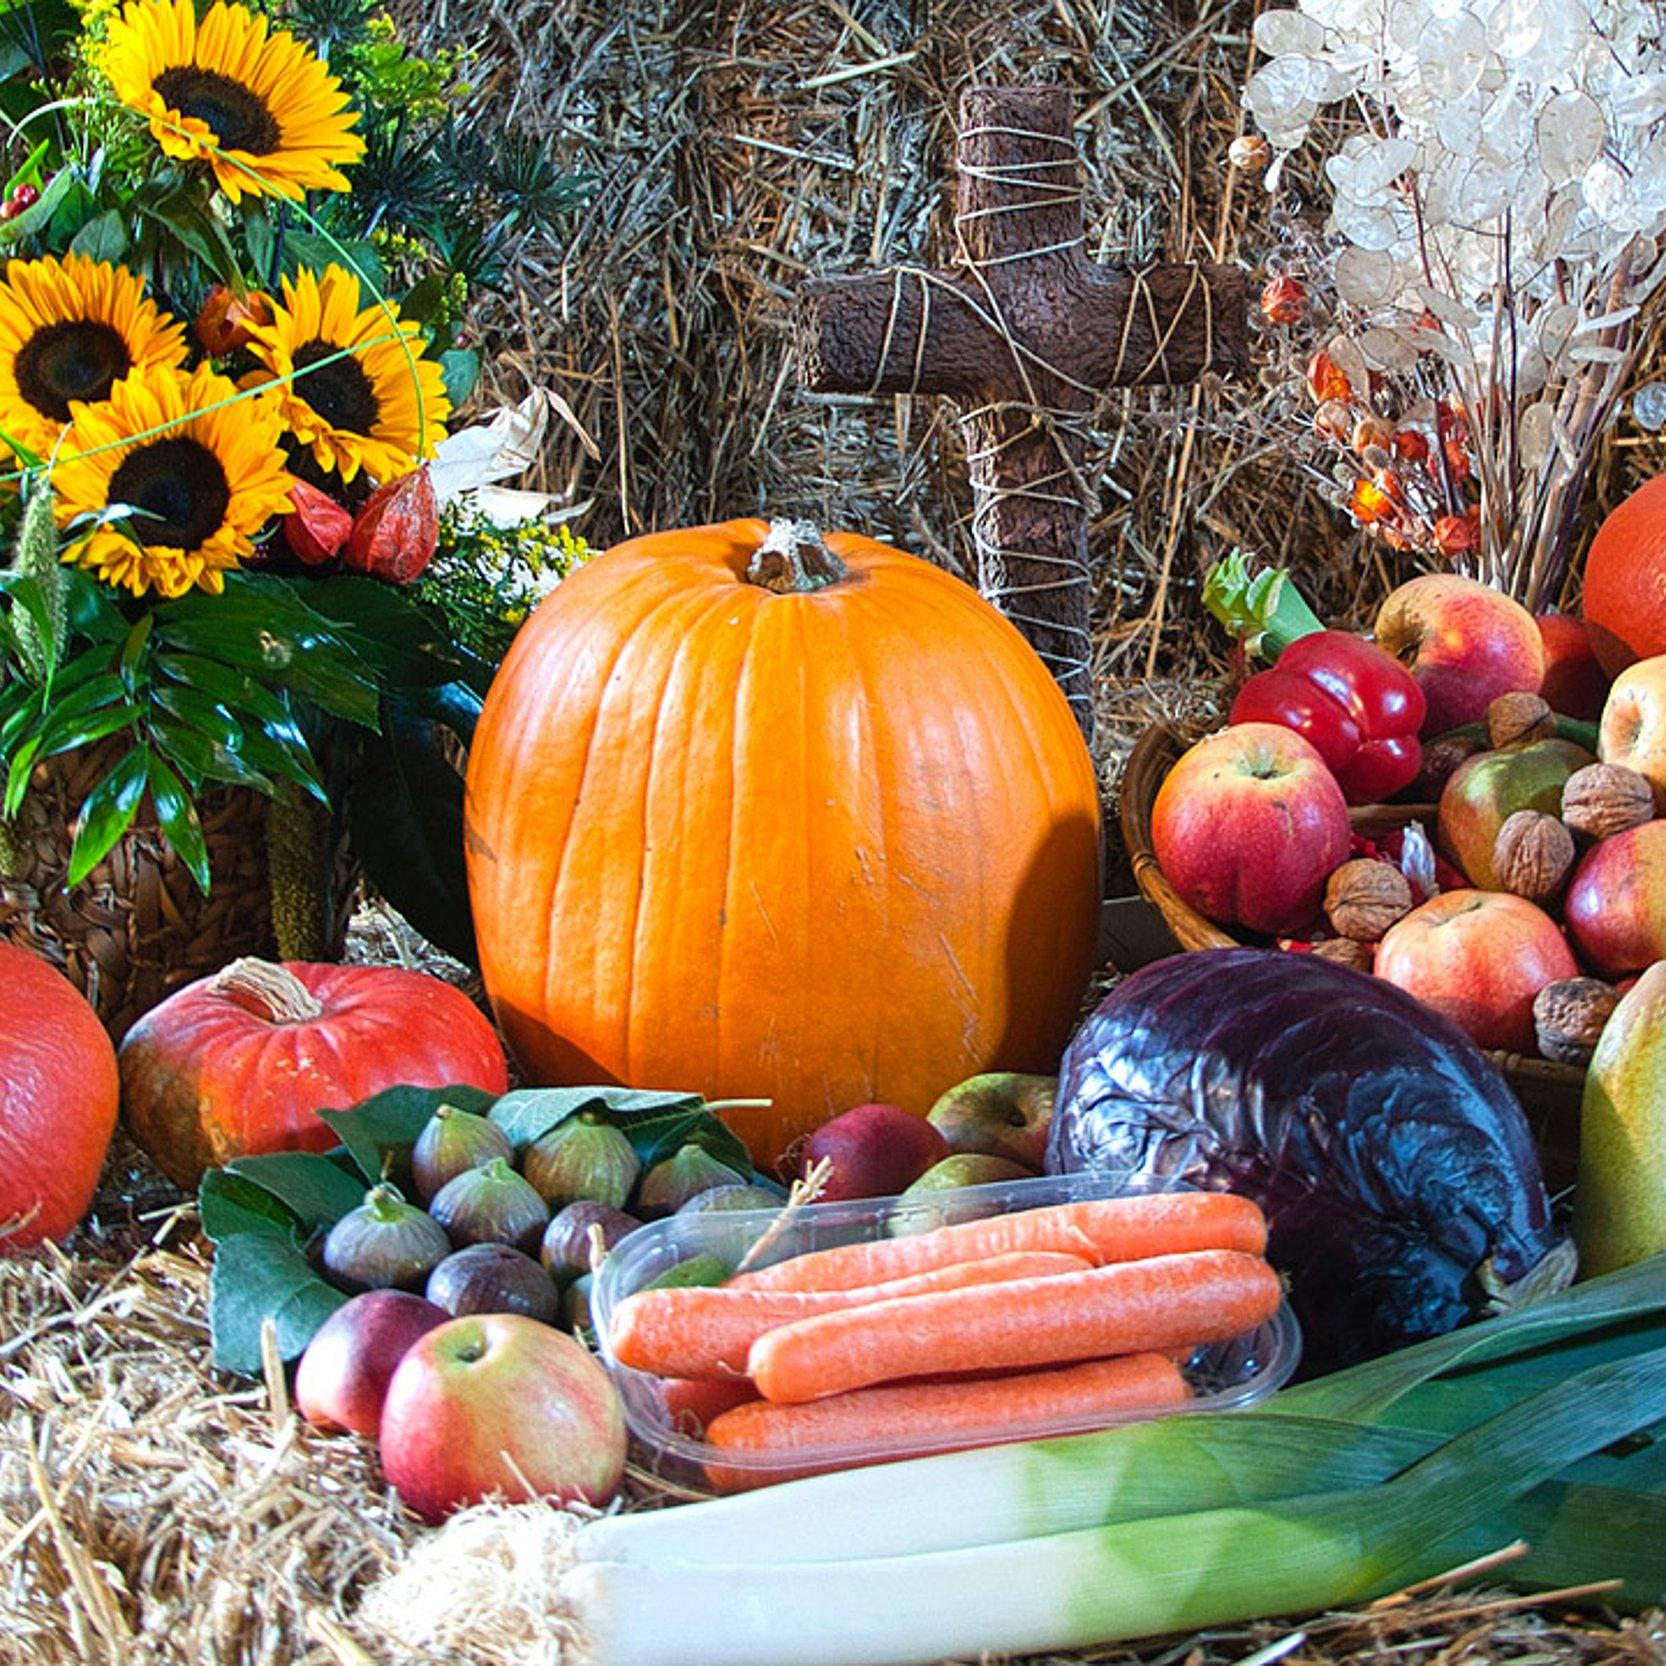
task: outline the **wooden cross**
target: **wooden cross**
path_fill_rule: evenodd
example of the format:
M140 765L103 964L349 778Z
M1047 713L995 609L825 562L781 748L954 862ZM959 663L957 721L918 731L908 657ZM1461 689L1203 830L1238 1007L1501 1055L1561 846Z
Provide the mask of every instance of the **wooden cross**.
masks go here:
M959 403L975 502L973 525L980 590L1017 624L1058 678L1090 740L1093 731L1087 528L1096 495L1086 475L1090 418L1097 399L1110 387L1191 381L1209 370L1228 375L1247 366L1243 274L1230 266L1165 264L1134 272L1088 260L1070 94L1067 89L971 87L960 100L955 263L943 272L904 267L850 277L812 279L801 290L795 336L803 378L812 390L843 393L947 395Z

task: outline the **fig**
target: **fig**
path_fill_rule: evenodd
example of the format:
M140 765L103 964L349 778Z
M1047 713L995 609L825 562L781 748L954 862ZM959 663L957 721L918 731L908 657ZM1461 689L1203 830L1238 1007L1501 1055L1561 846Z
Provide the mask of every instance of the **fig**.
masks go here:
M534 1188L500 1156L480 1167L467 1169L450 1179L431 1200L430 1211L458 1247L479 1243L501 1243L535 1254L549 1217L548 1209Z
M420 1293L431 1270L451 1252L452 1244L441 1223L405 1200L393 1186L384 1184L371 1188L362 1204L347 1213L331 1227L322 1247L322 1270L333 1285L351 1294L390 1288Z
M565 1120L532 1143L524 1153L522 1173L549 1206L558 1209L576 1201L592 1201L622 1209L641 1168L627 1137L615 1127L584 1114Z
M778 1210L784 1206L785 1199L780 1195L754 1183L720 1185L697 1194L679 1209L679 1214L757 1210Z
M446 1183L460 1173L498 1158L512 1159L514 1146L502 1130L485 1118L449 1105L441 1105L419 1134L411 1154L412 1175L417 1189L425 1200L431 1200Z
M700 1193L719 1187L746 1183L746 1177L716 1159L698 1145L689 1144L654 1166L642 1179L638 1194L638 1208L649 1218L675 1213Z
M592 1264L592 1227L600 1227L603 1250L610 1249L622 1238L641 1224L636 1218L608 1205L589 1200L579 1200L560 1210L550 1222L543 1236L540 1257L544 1268L552 1279L563 1280L589 1272Z
M590 1299L593 1280L588 1272L577 1278L565 1288L562 1299L563 1320L574 1333L588 1335L593 1333Z
M438 1264L430 1275L424 1292L427 1300L455 1317L492 1313L514 1313L554 1326L561 1314L560 1294L546 1272L526 1254L501 1243L477 1243L456 1251Z

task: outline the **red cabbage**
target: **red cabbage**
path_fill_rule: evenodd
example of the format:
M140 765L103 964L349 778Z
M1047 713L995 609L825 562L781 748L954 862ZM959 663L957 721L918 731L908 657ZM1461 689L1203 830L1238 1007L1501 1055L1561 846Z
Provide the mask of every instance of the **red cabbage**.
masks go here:
M1535 1145L1521 1110L1500 1073L1456 1026L1387 983L1310 956L1253 948L1183 954L1147 966L1119 984L1082 1026L1066 1051L1047 1157L1048 1172L1099 1171L1133 1191L1179 1185L1241 1193L1261 1202L1271 1222L1269 1257L1290 1278L1292 1303L1304 1328L1304 1366L1331 1368L1444 1333L1484 1313L1494 1292L1528 1278L1558 1246Z

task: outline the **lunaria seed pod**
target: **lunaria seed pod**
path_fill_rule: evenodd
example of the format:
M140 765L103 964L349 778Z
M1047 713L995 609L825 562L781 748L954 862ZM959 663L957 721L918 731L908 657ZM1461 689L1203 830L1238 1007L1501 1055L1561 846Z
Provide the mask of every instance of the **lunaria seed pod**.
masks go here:
M322 1251L323 1270L331 1283L350 1294L389 1288L421 1293L429 1273L451 1250L451 1242L443 1226L418 1207L405 1201L394 1187L381 1184L368 1192L364 1202L337 1221L326 1236Z

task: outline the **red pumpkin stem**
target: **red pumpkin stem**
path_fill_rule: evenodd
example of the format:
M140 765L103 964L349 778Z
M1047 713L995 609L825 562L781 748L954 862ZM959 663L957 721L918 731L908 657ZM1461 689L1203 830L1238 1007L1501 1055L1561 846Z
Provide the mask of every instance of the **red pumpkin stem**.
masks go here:
M772 519L768 533L755 551L746 571L747 581L781 595L810 593L850 577L849 570L827 545L816 525L809 520Z
M275 1025L301 1024L323 1017L325 1009L300 980L284 966L251 957L242 957L216 974L210 987L250 1013Z

